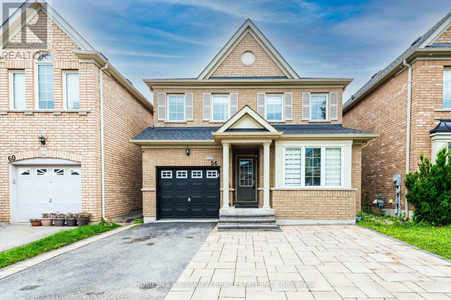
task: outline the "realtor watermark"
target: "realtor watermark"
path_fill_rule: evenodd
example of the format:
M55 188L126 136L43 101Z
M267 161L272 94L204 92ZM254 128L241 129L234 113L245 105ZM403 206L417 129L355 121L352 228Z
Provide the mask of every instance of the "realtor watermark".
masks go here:
M47 11L48 6L46 2L42 2L29 5L29 3L15 2L2 2L2 23L3 35L5 38L2 42L6 40L8 41L7 47L2 50L1 56L3 59L18 60L28 60L33 58L31 51L26 51L23 49L30 49L43 50L47 49L48 35L48 19L46 15L38 13L42 9ZM21 24L15 24L15 22L26 23L26 27L22 28Z

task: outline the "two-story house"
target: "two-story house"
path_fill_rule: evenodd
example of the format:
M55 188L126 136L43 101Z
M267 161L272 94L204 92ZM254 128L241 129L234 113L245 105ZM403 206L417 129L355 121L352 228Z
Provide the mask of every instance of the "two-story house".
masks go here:
M410 213L412 206L406 211L408 204L405 197L406 191L403 183L400 198L396 199L396 189L393 184L393 175L400 174L403 181L407 172L417 170L421 152L435 161L437 152L445 147L451 148L451 14L449 13L428 31L412 43L410 47L385 68L377 73L354 95L343 106L343 124L348 127L378 133L380 137L369 142L362 152L362 189L368 191L368 200L377 199L380 192L385 199L386 214Z
M340 223L349 225L355 222L356 214L360 209L361 153L362 144L374 138L374 134L342 127L342 93L352 79L332 78L312 78L300 77L252 22L247 20L208 65L197 78L166 79L144 80L154 94L155 119L154 124L131 140L143 148L143 208L145 221L150 222L157 219L188 218L217 218L221 216L253 216L276 217L280 224Z
M43 212L75 212L85 211L93 214L92 221L126 215L132 210L141 208L141 149L128 140L152 124L153 108L149 101L98 52L55 11L45 1L26 1L4 24L1 29L2 52L0 64L0 221L25 222L30 218L39 218Z

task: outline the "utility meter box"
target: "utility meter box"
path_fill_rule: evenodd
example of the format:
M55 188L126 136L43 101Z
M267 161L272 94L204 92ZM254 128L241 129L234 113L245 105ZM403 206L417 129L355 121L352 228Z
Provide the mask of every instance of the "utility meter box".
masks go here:
M393 185L396 187L400 187L402 185L401 174L394 174L393 177Z

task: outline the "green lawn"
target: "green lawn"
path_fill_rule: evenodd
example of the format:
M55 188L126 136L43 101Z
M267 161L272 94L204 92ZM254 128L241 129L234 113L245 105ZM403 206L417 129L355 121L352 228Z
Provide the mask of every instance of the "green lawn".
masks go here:
M58 248L71 244L75 242L89 237L98 234L120 227L121 226L113 223L108 225L102 222L95 225L90 225L74 228L76 229L62 231L55 234L36 241L29 244L11 249L0 253L0 268L2 268L33 257Z
M448 259L451 259L451 226L436 227L423 224L416 224L412 222L403 222L396 218L376 215L362 212L361 214L362 220L357 224L363 227L375 230L395 238L406 242L421 249L434 253Z

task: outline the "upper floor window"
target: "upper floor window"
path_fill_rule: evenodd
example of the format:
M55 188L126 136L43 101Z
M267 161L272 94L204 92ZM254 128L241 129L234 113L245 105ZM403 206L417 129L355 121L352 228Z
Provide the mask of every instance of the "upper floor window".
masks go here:
M267 94L265 103L266 105L265 112L266 110L266 120L269 121L283 121L282 110L283 112L283 95L281 94Z
M25 74L24 70L15 70L10 72L10 82L9 80L10 88L10 105L11 109L18 110L25 110L26 106L25 87Z
M446 68L444 69L443 78L443 108L451 109L451 68Z
M63 74L63 93L64 109L79 109L79 76L78 71L64 71Z
M212 116L211 121L216 122L223 122L228 120L229 116L229 96L227 95L212 95Z
M54 109L54 97L53 74L53 59L51 55L44 53L42 53L37 56L36 61L36 67L37 71L35 72L36 76L36 93L37 105L39 109Z
M322 121L327 120L328 116L327 109L328 94L311 94L310 99L310 120L313 121Z
M168 116L167 120L171 122L182 122L186 120L185 117L185 96L183 95L168 95L167 101L168 111Z

